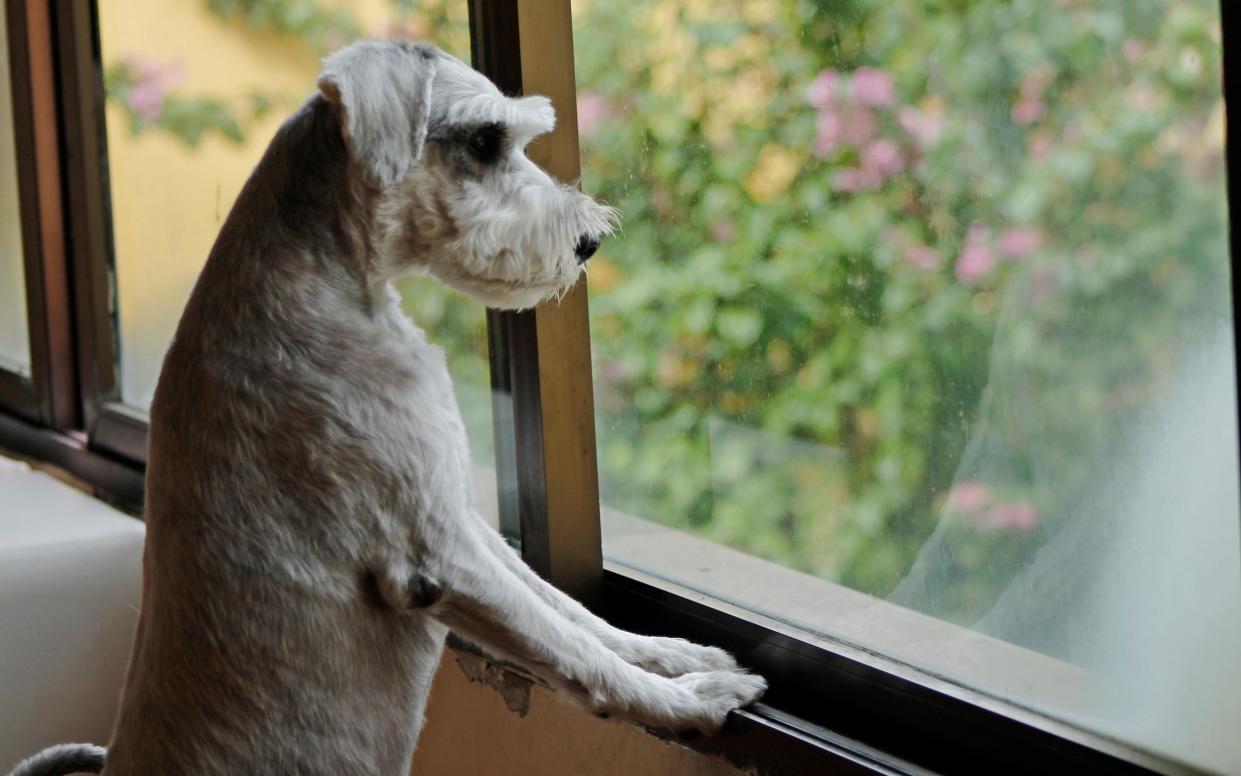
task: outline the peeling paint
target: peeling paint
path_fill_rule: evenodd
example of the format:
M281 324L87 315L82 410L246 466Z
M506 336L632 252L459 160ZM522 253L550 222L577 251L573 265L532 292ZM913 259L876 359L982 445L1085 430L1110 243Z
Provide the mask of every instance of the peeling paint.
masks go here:
M465 676L472 682L479 682L491 687L499 693L509 711L525 717L529 712L532 681L508 669L494 664L482 657L465 652L457 651L455 660Z

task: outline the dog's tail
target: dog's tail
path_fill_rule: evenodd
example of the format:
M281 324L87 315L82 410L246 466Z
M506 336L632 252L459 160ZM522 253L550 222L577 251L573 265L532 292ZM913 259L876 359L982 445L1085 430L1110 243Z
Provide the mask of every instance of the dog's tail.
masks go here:
M75 773L100 773L104 768L106 756L106 748L89 744L60 744L48 748L22 761L10 772L9 776L58 776Z

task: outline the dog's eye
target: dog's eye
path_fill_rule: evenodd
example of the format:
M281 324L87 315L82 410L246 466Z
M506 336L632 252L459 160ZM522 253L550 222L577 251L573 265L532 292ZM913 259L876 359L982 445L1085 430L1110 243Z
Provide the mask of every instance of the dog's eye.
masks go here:
M501 150L502 140L501 129L493 124L479 128L469 138L468 143L469 151L480 163L491 163L497 159Z

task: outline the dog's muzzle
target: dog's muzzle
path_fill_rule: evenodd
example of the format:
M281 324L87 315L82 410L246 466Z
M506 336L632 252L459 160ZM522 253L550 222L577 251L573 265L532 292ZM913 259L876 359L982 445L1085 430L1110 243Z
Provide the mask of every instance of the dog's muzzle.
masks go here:
M585 234L580 237L575 249L575 254L580 264L584 263L595 254L599 246L599 239L595 237Z

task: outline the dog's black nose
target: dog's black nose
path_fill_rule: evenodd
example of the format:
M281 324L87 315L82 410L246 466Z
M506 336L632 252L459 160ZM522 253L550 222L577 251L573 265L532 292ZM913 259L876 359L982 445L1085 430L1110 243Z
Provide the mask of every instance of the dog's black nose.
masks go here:
M595 237L585 234L580 237L575 249L575 253L580 264L584 263L595 254L599 246L599 239Z

